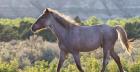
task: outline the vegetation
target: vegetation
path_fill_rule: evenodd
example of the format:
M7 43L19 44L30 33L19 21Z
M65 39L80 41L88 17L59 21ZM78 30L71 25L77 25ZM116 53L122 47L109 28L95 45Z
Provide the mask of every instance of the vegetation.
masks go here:
M35 21L35 19L31 18L24 18L22 19L19 18L15 19L0 19L0 72L56 72L57 62L58 64L59 53L59 49L56 42L54 43L49 43L56 40L55 35L54 37L50 30L44 31L43 31L37 34L38 35L32 35L34 34L30 31L30 27ZM135 61L133 61L129 55L122 49L120 49L121 47L119 43L117 43L115 47L115 51L118 53L121 58L121 61L123 65L124 70L128 72L140 72L140 48L139 50L140 44L140 40L135 40L137 41L132 42L134 49L132 56L134 57ZM84 68L85 72L100 72L102 65L102 49L96 49L98 50L87 53L81 53L81 59L82 67ZM111 26L119 25L123 26L126 30L129 38L139 38L140 36L140 17L136 17L132 18L124 19L121 18L111 19L107 21L107 24ZM71 55L69 55L62 68L61 72L78 72L78 70ZM103 21L93 16L88 19L84 21L79 21L81 25L87 25L89 26L102 23ZM116 64L113 60L112 58L111 58L106 70L106 72L118 72L118 69Z
M92 16L90 17L86 20L81 23L81 25L85 25L90 26L98 24L101 24L103 22L101 20L96 18L95 16Z
M35 22L35 19L31 18L24 18L22 19L19 18L15 19L0 19L0 41L9 41L13 39L20 40L30 39L29 38L32 34L33 36L33 34L30 29L31 25ZM140 17L133 17L135 18L130 18L126 19L118 18L108 20L107 23L108 24L111 26L119 25L123 26L126 30L128 35L128 38L140 38ZM89 26L97 24L102 24L103 22L102 20L97 18L94 16L93 16L88 19L84 21L82 21L78 20L78 23L79 21L81 25L85 25ZM56 37L54 36L50 30L45 30L47 31L42 31L36 35L42 36L45 40L53 42L56 41Z
M30 36L34 34L32 33L30 28L31 26L35 21L35 19L33 18L24 18L22 19L18 18L16 19L0 19L0 41L10 41L14 39L17 40L22 40L29 39ZM44 39L50 41L54 41L57 39L55 37L50 30L46 30L48 31L43 31L37 34L38 35L42 36L43 38ZM45 32L47 33L44 33Z
M33 36L26 40L22 41L18 40L13 40L9 42L0 42L1 47L0 48L0 72L56 72L57 62L58 64L59 51L58 47L56 43L51 43L44 41L42 37ZM82 66L86 72L99 72L102 66L102 57L99 56L102 56L102 51L103 50L99 49L98 50L87 53L81 53L81 60ZM115 46L116 51L121 57L121 61L126 72L139 72L140 70L140 63L139 59L140 59L139 53L140 49L138 48L139 46L140 40L137 40L133 43L136 51L133 55L135 57L135 61L133 63L130 56L119 48L118 47L119 43L118 42L116 48ZM63 66L61 71L64 72L78 72L78 70L71 55L69 55ZM106 72L118 72L118 70L117 66L113 60L112 58L111 58L106 70ZM121 51L119 51L120 49Z
M120 25L124 27L128 35L128 37L129 39L134 38L140 38L140 17L132 17L134 18L123 19L119 18L108 20L107 23L111 26Z

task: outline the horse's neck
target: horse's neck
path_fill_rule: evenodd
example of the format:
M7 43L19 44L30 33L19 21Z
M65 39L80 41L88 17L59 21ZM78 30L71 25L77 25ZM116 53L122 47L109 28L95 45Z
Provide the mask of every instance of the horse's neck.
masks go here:
M61 24L59 24L54 18L52 21L52 26L50 27L52 31L53 29L53 31L59 40L61 40L65 38L66 32L68 30L64 30L66 29L62 27Z

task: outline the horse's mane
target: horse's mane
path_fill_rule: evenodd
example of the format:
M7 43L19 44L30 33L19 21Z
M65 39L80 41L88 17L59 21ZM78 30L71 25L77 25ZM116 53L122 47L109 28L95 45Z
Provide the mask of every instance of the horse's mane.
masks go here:
M60 22L60 23L62 26L68 28L66 27L70 28L68 27L78 26L79 25L75 20L70 17L63 14L57 11L50 8L46 8L52 13L53 13L53 15L58 22Z

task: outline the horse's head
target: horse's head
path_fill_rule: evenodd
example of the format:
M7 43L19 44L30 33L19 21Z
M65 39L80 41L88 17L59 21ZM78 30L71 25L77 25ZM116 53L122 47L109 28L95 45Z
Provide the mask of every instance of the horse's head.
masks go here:
M41 16L40 14L40 16L37 20L32 26L32 28L31 28L33 32L37 32L36 31L44 29L48 27L50 23L51 10L50 12L48 7L47 10L46 8Z

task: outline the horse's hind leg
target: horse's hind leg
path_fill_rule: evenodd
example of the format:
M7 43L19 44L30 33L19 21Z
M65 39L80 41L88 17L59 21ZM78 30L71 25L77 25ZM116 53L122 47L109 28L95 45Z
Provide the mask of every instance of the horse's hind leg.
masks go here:
M84 72L84 71L81 66L80 59L79 52L74 52L76 53L72 53L73 56L77 67L80 72Z
M109 56L110 58L110 48L106 46L104 46L103 49L103 53L104 55L103 60L103 64L101 72L104 72L107 64L108 64Z
M122 65L120 61L120 57L115 53L114 48L110 51L111 56L117 64L120 71L120 72L124 72L123 71Z

